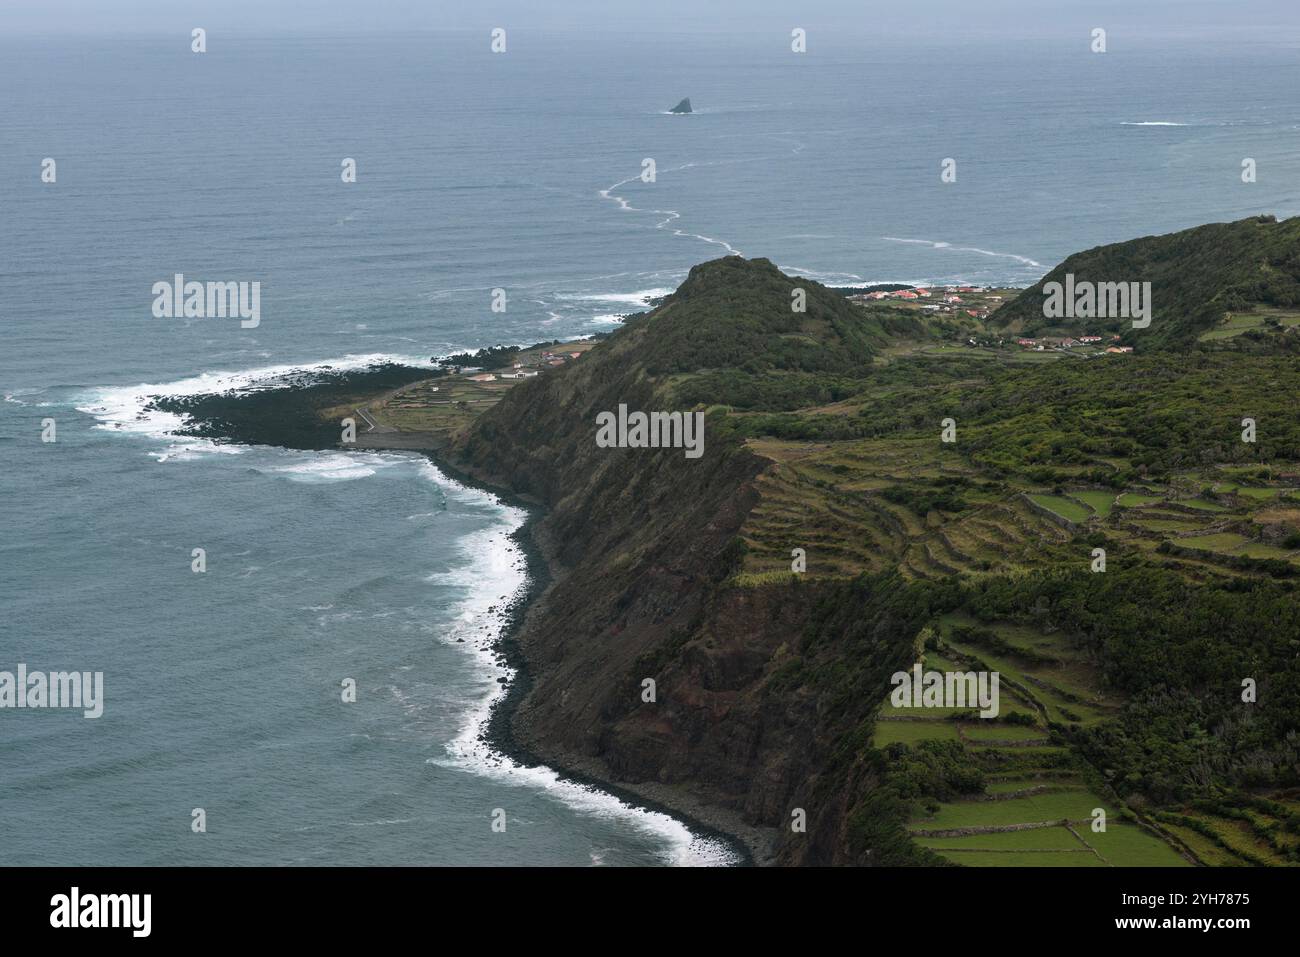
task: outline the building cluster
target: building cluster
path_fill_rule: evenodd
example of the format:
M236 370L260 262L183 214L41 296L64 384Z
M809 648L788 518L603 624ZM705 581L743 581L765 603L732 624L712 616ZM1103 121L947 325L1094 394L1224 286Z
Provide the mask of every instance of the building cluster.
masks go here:
M889 299L912 300L930 298L936 295L936 291L920 287L888 291L874 291L849 297L852 299L862 301L876 301ZM947 286L942 289L942 302L953 304L962 302L959 293L978 293L986 291L986 287L978 286ZM1000 301L1000 297L993 297Z
M489 382L498 379L509 380L530 378L538 375L542 368L562 366L580 357L583 352L567 352L555 353L544 351L537 357L530 356L514 363L509 371L495 373L481 372L469 376L469 380L475 382Z
M986 293L988 286L951 285L943 287L927 288L916 287L889 291L879 290L850 296L850 300L861 303L889 300L918 303L926 313L964 313L972 318L983 319L989 315L988 303L1001 303L1002 296L985 296L980 301L967 304L961 294Z
M1016 344L1020 347L1037 351L1056 350L1062 349L1067 350L1083 346L1095 346L1104 341L1104 337L1097 335L1083 335L1075 337L1053 337L1047 336L1035 338L1016 338ZM1129 353L1133 351L1131 346L1110 345L1106 349L1106 353ZM1109 337L1112 343L1120 339L1120 335L1113 335Z

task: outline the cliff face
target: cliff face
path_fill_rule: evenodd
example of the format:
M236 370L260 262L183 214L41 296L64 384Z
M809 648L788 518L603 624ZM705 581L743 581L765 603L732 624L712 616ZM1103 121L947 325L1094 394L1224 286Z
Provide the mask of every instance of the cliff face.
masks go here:
M768 831L780 860L823 863L868 859L845 836L849 812L869 783L850 755L834 754L884 697L887 674L906 661L921 615L890 603L888 582L800 584L742 587L727 580L740 561L738 531L757 499L754 480L770 464L707 420L703 456L689 460L680 449L599 448L595 442L597 413L617 410L673 410L675 387L685 370L747 334L719 317L785 324L839 362L855 348L835 331L843 301L819 290L805 315L790 312L789 280L765 262L731 258L697 268L678 294L566 368L518 386L451 448L449 458L477 478L533 498L548 508L534 535L553 566L552 584L530 613L520 638L534 683L515 716L514 733L531 751L617 783L651 786L670 805L676 794ZM808 814L808 833L795 836L788 826L796 806ZM778 328L757 334L748 351L761 356L766 338L781 339ZM643 701L643 680L655 681L655 702Z
M308 448L336 448L342 416L376 416L375 444L434 450L476 478L546 505L534 534L549 561L549 586L517 634L532 678L515 686L514 741L547 762L612 783L745 839L759 861L802 864L969 863L968 847L934 854L909 835L947 813L960 815L1019 781L1026 795L1051 780L1082 821L1103 802L1141 822L1149 840L1097 849L1134 865L1194 853L1157 823L1199 801L1233 834L1244 810L1276 822L1230 859L1245 864L1300 859L1295 847L1275 842L1300 782L1296 611L1300 428L1287 405L1300 377L1286 357L1255 355L1297 341L1295 220L1203 228L1102 252L1096 276L1160 252L1156 277L1189 274L1188 299L1211 303L1219 286L1268 306L1238 314L1213 339L1247 345L1214 355L1162 355L1044 364L912 352L916 321L857 307L814 283L785 276L769 262L730 257L697 267L673 296L572 361L512 387L474 421L451 397L483 398L463 381L417 382L428 370L382 369L309 378L276 390L158 402L191 418L191 433ZM875 724L893 673L924 659L988 672L991 653L1014 694L998 724L896 713ZM705 415L704 449L601 447L598 417L618 410ZM1040 808L999 800L992 819L1013 831L1041 822ZM1270 676L1260 706L1237 698L1240 675ZM1232 253L1218 278L1197 273L1217 238ZM964 438L955 448L936 439L936 427L956 409ZM1242 409L1263 423L1258 442L1237 442ZM1043 830L1026 863L1048 863L1053 839ZM1086 560L1096 545L1109 550L1111 567L1100 577ZM1263 250L1269 264L1246 286L1242 277ZM793 548L806 550L808 570L792 574ZM1183 268L1167 254L1181 244L1191 251Z

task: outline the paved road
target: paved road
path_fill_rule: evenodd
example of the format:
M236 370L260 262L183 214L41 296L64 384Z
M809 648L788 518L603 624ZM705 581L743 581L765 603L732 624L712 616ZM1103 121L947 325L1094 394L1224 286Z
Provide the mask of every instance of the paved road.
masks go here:
M360 408L355 408L356 413L364 420L368 427L366 432L377 431L383 432L390 431L394 431L391 427L378 425L367 413Z

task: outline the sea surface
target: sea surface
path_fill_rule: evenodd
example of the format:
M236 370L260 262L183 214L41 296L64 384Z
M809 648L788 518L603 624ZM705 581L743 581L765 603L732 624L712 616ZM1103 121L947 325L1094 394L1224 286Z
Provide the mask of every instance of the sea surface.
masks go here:
M1300 214L1300 49L1289 43L1129 42L1097 56L1078 40L815 38L807 55L791 54L788 35L511 34L507 54L491 54L485 32L356 37L209 36L207 54L190 53L189 36L0 37L0 670L104 671L105 714L0 710L0 864L710 864L734 861L734 851L680 823L495 754L477 736L506 671L490 650L505 605L525 582L527 568L509 537L525 516L490 495L460 486L415 454L293 452L177 438L175 418L144 411L150 396L250 387L296 367L359 367L383 357L420 363L463 348L590 336L678 285L693 264L737 251L834 285L883 281L1030 284L1073 250L1255 213ZM180 273L190 279L261 282L261 321L154 318L152 285ZM1257 183L1240 181L1243 158L1256 160ZM957 160L957 182L940 181L943 159ZM56 183L40 181L43 158L56 160ZM341 182L343 159L356 160L357 182ZM206 572L191 571L193 549L206 550ZM695 115L664 113L689 95ZM340 700L344 680L356 681L356 703ZM191 830L194 808L206 812L206 833ZM492 311L492 290L505 289L506 311ZM43 421L55 421L55 442L41 442Z

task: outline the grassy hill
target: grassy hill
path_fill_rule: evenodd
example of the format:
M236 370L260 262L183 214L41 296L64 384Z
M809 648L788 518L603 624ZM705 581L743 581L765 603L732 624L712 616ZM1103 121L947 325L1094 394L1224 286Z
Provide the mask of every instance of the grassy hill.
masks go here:
M524 638L537 678L516 723L535 747L625 785L662 785L776 831L781 861L1080 865L1300 861L1299 685L1300 429L1286 406L1300 379L1291 359L1235 352L1197 357L1135 356L1028 364L890 349L900 336L925 337L921 319L897 329L813 284L781 275L769 262L729 258L697 267L678 293L593 349L581 364L516 388L463 435L453 455L481 477L537 496L551 509L538 531L559 572ZM889 675L919 659L1000 671L1007 683L1008 705L995 721L950 713L898 715L886 706ZM696 463L668 450L596 450L588 423L621 401L640 408L708 409L708 452ZM1269 699L1243 703L1240 680L1253 675ZM809 814L808 834L791 834L784 824L795 807ZM809 289L807 316L788 312L793 287ZM1257 419L1257 442L1241 442L1242 416ZM662 690L653 704L637 694L647 676ZM1095 808L1111 816L1107 833L1089 829ZM943 419L956 421L957 442L941 442ZM1094 548L1107 550L1106 571L1090 569ZM806 555L806 569L792 571L794 549ZM1255 815L1246 834L1234 814Z
M1300 425L1291 408L1300 369L1265 333L1227 336L1262 348L1229 348L1204 338L1215 310L1238 295L1284 310L1298 222L1248 221L1094 250L1068 260L1088 269L1143 263L1154 275L1194 277L1181 290L1193 312L1158 303L1151 329L1170 346L1086 360L1052 352L1025 363L1015 348L950 347L951 325L894 309L866 308L763 261L732 257L696 266L678 291L569 362L530 379L474 384L459 375L404 386L391 371L368 401L357 379L334 383L315 401L324 419L351 402L412 448L414 421L459 472L545 506L531 533L551 572L518 637L529 675L511 719L516 742L528 752L747 836L759 859L794 864L938 864L1067 866L1300 864ZM917 663L936 670L999 672L1002 707L989 719L965 707L894 708L890 676ZM705 454L694 459L673 448L603 448L595 441L597 415L618 409L705 413ZM227 397L211 406L223 423L242 421ZM259 422L274 403L265 393L252 400ZM806 293L806 312L790 309L796 290Z
M1300 217L1279 221L1269 215L1227 223L1215 223L1162 236L1151 236L1098 247L1074 254L997 313L997 320L1009 331L1026 335L1120 334L1125 342L1140 350L1186 350L1200 343L1223 342L1251 332L1235 346L1268 339L1271 346L1295 350L1300 347L1300 333L1289 332L1300 322ZM1045 283L1063 282L1068 272L1081 282L1151 282L1152 320L1148 329L1134 329L1129 319L1047 319L1043 312Z
M920 317L892 315L883 310L868 312L851 304L844 297L810 280L787 277L768 260L728 257L695 267L676 292L643 320L654 327L635 358L648 374L672 383L675 401L687 406L720 404L743 409L786 409L827 402L852 394L861 380L870 375L879 349L900 335L927 336ZM801 313L794 310L794 295L805 296Z

